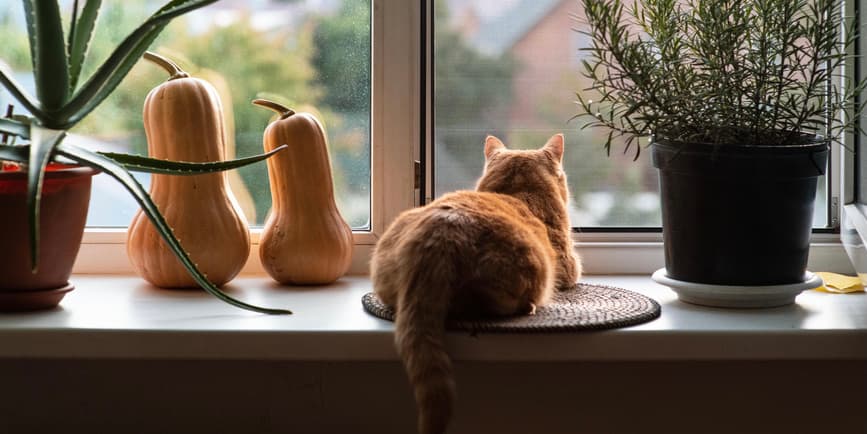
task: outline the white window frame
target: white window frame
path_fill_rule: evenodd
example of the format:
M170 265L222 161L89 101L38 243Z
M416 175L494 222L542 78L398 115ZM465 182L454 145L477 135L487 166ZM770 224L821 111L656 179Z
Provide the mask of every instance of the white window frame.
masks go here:
M862 241L867 234L864 230L867 217L857 203L857 199L855 195L856 185L858 181L855 177L856 166L859 156L844 149L840 153L840 160L841 174L839 184L841 188L840 201L840 217L847 220L845 231L854 229ZM867 49L867 32L860 43L860 52L854 53L861 57L857 60L859 71L852 65L847 69L847 73L853 75L859 74L859 78L867 77L867 61L863 56ZM853 261L859 261L858 273L864 273L864 267L862 255L864 246L858 247L857 242L851 246ZM859 153L867 151L867 134L863 134L859 137L860 145ZM854 149L855 143L855 134L849 134L846 138L850 149ZM858 0L857 4L862 14L867 8L867 0ZM854 6L856 2L848 2L847 9L848 14L855 14ZM858 28L865 32L863 24L859 23ZM861 167L861 174L865 173L867 168ZM860 122L867 120L863 115ZM861 192L862 200L865 192ZM867 128L862 122L862 128Z
M432 20L433 13L423 14L423 8L432 13L432 1L373 0L372 37L371 225L368 231L354 231L354 249L350 274L366 274L373 246L389 223L401 212L417 205L418 193L414 187L415 173L414 163L420 156L423 118L427 144L432 142L433 131L429 107L422 113L421 91L425 91L425 101L430 104L432 71L421 71L422 39L422 17ZM595 233L576 233L575 244L583 259L585 272L589 274L649 274L664 265L661 233ZM129 262L125 249L126 229L87 228L74 270L78 274L130 274L134 272ZM811 270L851 273L852 269L838 234L816 233L813 237L809 266ZM262 229L251 229L252 250L242 273L264 273L258 257L258 241ZM841 174L841 151L835 146L831 155L832 178ZM849 170L838 182L831 182L831 198L839 198L841 182L854 183ZM429 163L425 175L426 191L431 192ZM425 27L429 33L432 27L429 21ZM429 148L426 160L431 161ZM430 68L431 63L429 58L425 64Z

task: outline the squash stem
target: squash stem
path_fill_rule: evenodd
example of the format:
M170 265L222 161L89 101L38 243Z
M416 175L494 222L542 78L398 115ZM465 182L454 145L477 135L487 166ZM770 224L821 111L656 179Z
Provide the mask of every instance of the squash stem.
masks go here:
M295 114L295 111L280 104L276 102L264 99L255 99L251 102L254 104L272 110L276 112L280 115L280 120L285 119Z
M179 65L167 58L153 52L146 51L143 56L145 59L154 63L161 67L168 72L170 76L169 80L172 80L182 78L189 78L190 76L187 72L183 71Z

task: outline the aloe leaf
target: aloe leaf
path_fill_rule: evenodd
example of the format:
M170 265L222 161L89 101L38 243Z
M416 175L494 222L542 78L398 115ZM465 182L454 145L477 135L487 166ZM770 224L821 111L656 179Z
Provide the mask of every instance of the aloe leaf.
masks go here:
M257 312L269 314L292 314L290 310L265 308L248 304L231 297L223 292L212 283L200 272L173 233L170 227L143 187L120 164L105 156L70 144L60 144L55 151L61 156L71 159L79 163L102 171L121 183L131 194L154 225L169 247L200 286L210 294L227 303L240 308Z
M26 21L29 41L32 66L35 71L36 67L36 58L37 60L36 50L38 45L37 38L37 33L34 15L33 2L29 0L22 0Z
M0 84L9 91L12 96L29 111L32 115L41 120L45 118L45 112L42 110L41 105L33 96L29 94L21 84L13 78L11 73L0 67Z
M66 135L66 131L52 130L33 124L30 133L31 138L28 161L27 184L27 193L28 221L30 229L29 233L31 257L31 270L35 273L38 268L39 240L39 218L41 194L45 169L50 159L53 150L63 139Z
M67 105L60 110L57 117L57 126L66 128L79 121L97 106L112 92L159 34L172 19L187 12L213 3L218 0L175 0L167 4L131 33L115 50L109 57L78 91L71 99Z
M126 169L131 171L160 174L181 175L193 175L223 171L239 168L265 159L289 146L283 145L267 153L238 159L215 162L198 163L194 162L180 162L163 160L135 155L120 153L98 152L102 155L111 159L120 164Z
M48 113L61 108L67 100L69 89L68 61L59 6L58 2L46 0L24 0L25 9L28 13L28 29L30 33L30 42L36 46L31 45L31 53L33 57L34 73L37 95Z
M124 59L123 64L118 66L100 87L90 88L95 93L89 94L88 85L92 83L95 75L80 89L70 101L57 115L54 119L57 128L70 128L80 121L98 106L115 89L138 60L137 56ZM139 45L134 50L144 52L158 36L163 27L146 36L144 40L139 41ZM104 63L100 70L108 64Z
M79 4L79 0L73 0L72 15L70 22L70 27L68 33L67 52L67 56L70 56L71 48L75 32L76 32L76 25L78 20Z
M155 12L150 18L158 17L163 14L171 13L175 13L176 9L185 8L183 9L190 10L195 9L214 2L218 0L171 0Z
M0 132L15 135L22 138L27 139L30 137L30 126L25 123L11 119L5 118L0 118Z
M95 25L102 2L102 0L87 0L82 9L80 15L71 28L69 38L69 92L73 92L77 84L88 51L89 45L94 33Z
M29 145L18 146L6 145L0 144L0 160L8 161L12 161L20 163L27 163L29 159Z

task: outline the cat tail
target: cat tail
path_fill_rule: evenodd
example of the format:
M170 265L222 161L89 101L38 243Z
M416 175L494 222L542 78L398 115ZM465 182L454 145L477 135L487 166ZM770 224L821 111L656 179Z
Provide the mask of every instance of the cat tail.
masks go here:
M445 349L445 322L453 289L453 256L440 252L436 254L420 255L425 259L415 267L409 267L408 286L398 301L398 313L396 317L395 334L396 346L405 366L410 383L413 387L418 410L418 434L443 434L451 417L456 394L451 361Z

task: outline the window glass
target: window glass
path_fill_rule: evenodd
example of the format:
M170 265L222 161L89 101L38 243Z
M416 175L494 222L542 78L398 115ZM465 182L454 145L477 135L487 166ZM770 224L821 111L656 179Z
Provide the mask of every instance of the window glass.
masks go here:
M575 227L658 227L661 223L658 193L658 176L650 161L650 150L643 147L636 161L634 147L624 154L622 148L613 147L609 157L603 148L608 133L601 130L582 130L583 120L569 120L578 113L575 94L589 85L579 74L583 54L579 49L591 45L585 36L573 30L579 24L574 17L582 15L580 2L569 0L437 0L434 7L434 193L438 196L453 190L472 188L484 165L482 145L486 134L498 135L511 148L532 148L540 146L553 134L564 132L567 146L564 162L571 192L570 219ZM827 225L826 183L822 177L817 198L814 226L823 227Z
M353 228L367 228L370 216L370 0L328 0L308 1L286 0L225 0L210 5L179 18L167 27L150 48L175 60L193 75L211 82L219 91L227 119L228 155L245 156L262 152L262 133L270 118L270 113L249 103L258 96L264 96L286 104L296 110L313 113L324 122L329 141L336 197L341 213ZM142 123L141 109L148 91L166 80L166 74L154 65L143 61L136 65L128 77L102 105L74 129L71 139L106 150L147 154L147 146ZM164 0L126 0L104 2L83 77L87 77L123 38L150 14L163 4ZM29 51L20 2L1 2L0 7L0 56L33 93ZM104 175L95 177L88 226L127 226L138 207L122 187ZM271 205L266 164L261 163L230 172L230 185L251 225L262 225ZM0 90L0 104L13 103L8 93ZM71 13L72 1L61 2L66 13ZM139 176L143 183L148 184L148 176Z

